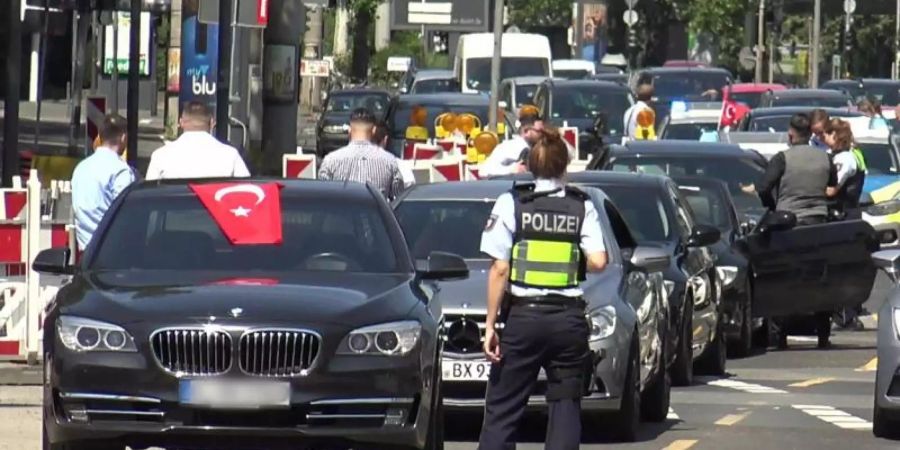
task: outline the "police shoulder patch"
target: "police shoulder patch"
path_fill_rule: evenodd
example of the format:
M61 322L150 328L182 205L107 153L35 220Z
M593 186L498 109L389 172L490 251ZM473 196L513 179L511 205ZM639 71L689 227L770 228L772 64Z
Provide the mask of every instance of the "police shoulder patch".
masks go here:
M488 219L485 226L485 231L491 231L496 224L498 217L497 215L493 214L491 214Z

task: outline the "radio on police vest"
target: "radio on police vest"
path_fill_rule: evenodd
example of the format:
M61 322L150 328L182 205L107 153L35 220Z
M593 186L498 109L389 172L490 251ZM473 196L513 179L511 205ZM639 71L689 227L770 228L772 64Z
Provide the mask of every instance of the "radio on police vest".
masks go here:
M585 214L585 200L589 197L583 192L570 186L547 192L534 193L534 184L517 185L512 192L515 203L516 229L514 233L511 263L510 282L523 287L558 289L577 287L580 281L584 280L584 257L580 248L581 232ZM566 194L561 197L553 195L561 192Z

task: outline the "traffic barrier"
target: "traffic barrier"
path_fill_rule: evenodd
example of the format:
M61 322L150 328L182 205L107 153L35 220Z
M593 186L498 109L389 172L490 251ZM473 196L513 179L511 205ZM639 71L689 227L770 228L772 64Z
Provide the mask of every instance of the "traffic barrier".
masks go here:
M432 162L430 169L429 176L431 183L453 181L460 181L464 180L463 161L462 157L450 157Z
M283 157L283 172L282 177L287 178L317 179L317 163L316 156L311 154L309 155L285 154Z
M444 156L444 150L441 146L422 143L415 143L413 150L413 160L417 161L422 160L429 160L441 158Z
M16 360L36 363L41 352L41 336L42 314L46 305L53 299L59 288L67 281L69 277L41 275L31 270L30 265L40 251L53 247L67 246L74 251L74 229L71 225L71 214L64 220L55 219L55 214L71 191L68 183L52 183L50 189L43 190L37 172L32 170L23 190L21 186L21 179L14 181L14 188L3 190L4 203L11 196L19 200L24 193L24 203L17 214L4 216L0 221L0 266L3 270L0 274L0 360Z
M474 181L482 179L480 172L480 167L477 165L466 164L465 169L465 181Z

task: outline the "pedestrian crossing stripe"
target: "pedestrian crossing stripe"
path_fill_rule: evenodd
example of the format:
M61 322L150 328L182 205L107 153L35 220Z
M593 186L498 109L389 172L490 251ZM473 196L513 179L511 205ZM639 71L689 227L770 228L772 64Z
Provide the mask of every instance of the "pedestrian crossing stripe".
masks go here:
M787 394L788 392L783 390L757 384L743 382L741 381L726 379L714 379L716 380L707 381L705 384L712 386L727 388L754 394Z
M872 423L863 419L850 414L827 405L792 405L792 407L814 417L843 429L856 430L872 430Z
M855 370L855 371L860 372L864 372L873 371L877 370L877 365L878 361L877 357L873 358L869 362L862 366L856 369Z
M793 383L788 385L790 387L800 387L804 388L826 383L836 380L832 377L821 377L819 378L815 378L800 382Z

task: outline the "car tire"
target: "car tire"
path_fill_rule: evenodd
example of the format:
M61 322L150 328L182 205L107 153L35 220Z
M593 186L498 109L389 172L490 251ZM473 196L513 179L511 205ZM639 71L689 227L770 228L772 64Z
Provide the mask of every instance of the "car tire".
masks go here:
M742 320L738 339L733 343L729 342L729 347L728 352L731 357L743 358L749 356L752 352L754 341L752 313L752 294L750 285L748 281L746 288L747 294L742 306Z
M724 327L720 318L714 338L702 356L697 362L697 368L703 375L722 376L726 374L727 354L726 338L724 332Z
M675 350L675 358L670 370L671 381L674 386L691 386L693 378L693 335L692 331L693 303L687 294L685 298L684 317L681 324L679 341Z
M645 421L657 423L665 421L670 407L671 383L671 378L669 373L666 369L666 361L668 361L668 353L667 346L664 338L662 341L663 348L660 357L659 365L657 373L645 391L641 393L641 409L642 417Z
M876 400L873 407L873 435L880 438L893 439L900 439L900 420L896 420L890 417L884 409L879 407Z
M636 329L633 333L630 348L629 362L621 395L621 407L612 422L612 438L620 442L633 442L637 439L637 435L641 420L640 370L640 349L638 341L638 333Z

